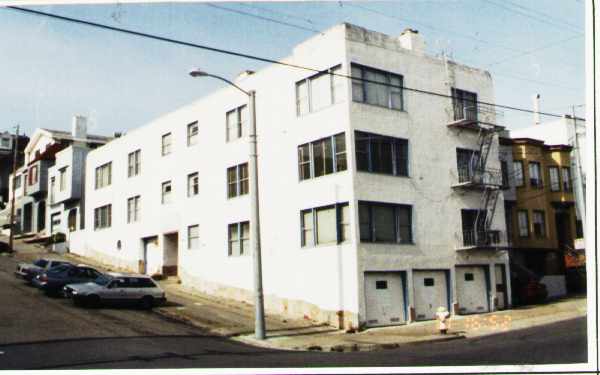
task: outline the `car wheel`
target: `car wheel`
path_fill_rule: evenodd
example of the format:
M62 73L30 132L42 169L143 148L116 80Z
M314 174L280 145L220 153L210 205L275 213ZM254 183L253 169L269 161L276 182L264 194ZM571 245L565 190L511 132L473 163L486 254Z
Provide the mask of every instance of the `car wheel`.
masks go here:
M95 308L96 308L100 306L100 297L97 295L89 295L87 298L87 302L88 306Z
M144 309L150 309L153 307L154 301L153 297L151 296L144 296L140 301L140 306Z

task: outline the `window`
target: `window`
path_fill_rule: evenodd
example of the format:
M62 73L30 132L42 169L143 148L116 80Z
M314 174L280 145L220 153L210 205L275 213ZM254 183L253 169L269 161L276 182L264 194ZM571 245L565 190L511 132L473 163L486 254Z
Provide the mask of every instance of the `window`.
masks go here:
M137 150L128 154L128 177L137 176L140 172L141 154L141 150Z
M351 65L351 74L353 78L352 85L352 93L353 101L365 103L398 110L403 110L403 76L354 64Z
M475 169L479 159L479 151L472 150L468 149L456 148L457 158L457 166L459 181L459 183L468 182L473 182L474 180L476 170Z
M248 131L247 126L248 110L246 105L243 105L232 110L226 113L226 141L229 142L242 137L246 135Z
M374 242L395 243L408 244L412 243L412 206L408 205L393 204L369 202L359 202L360 240L363 242Z
M96 230L111 227L111 204L94 209L94 229Z
M190 225L192 226L188 226L188 249L198 249L199 247L199 225Z
M67 173L67 167L66 167L59 169L59 191L63 191L66 189L67 181L67 176L66 171Z
M190 146L194 145L197 143L198 133L198 123L197 121L187 125L187 145Z
M341 70L341 66L337 66L302 80L296 83L296 103L297 115L299 116L325 108L333 104L340 102L342 98L343 86L343 77L338 75Z
M454 88L452 88L452 98L454 113L454 120L464 120L462 119L477 121L477 94L475 93L462 90Z
M341 203L333 205L314 208L301 211L300 215L301 223L301 247L308 247L316 245L341 243L349 239L349 214L348 203Z
M14 184L14 188L17 189L21 187L21 175L17 175L15 178Z
M1 138L0 141L0 147L6 149L10 149L11 147L10 143L11 139L12 138Z
M29 170L28 179L29 177L29 184L30 186L36 184L38 180L38 166L36 165L37 166L32 166Z
M465 273L464 276L465 281L474 281L474 274L472 273Z
M529 229L528 212L525 210L519 210L518 213L518 218L519 236L522 237L529 237Z
M508 165L508 163L504 160L500 160L501 166L502 186L503 189L506 189L510 187L509 184Z
M377 280L376 283L376 289L387 289L388 287L387 280Z
M524 185L523 162L519 160L520 161L513 161L513 166L515 182L515 186L519 187L524 186Z
M355 134L357 169L362 171L386 174L397 176L408 176L408 140L358 131Z
M112 161L96 168L95 173L95 189L99 189L110 185L111 183L112 165Z
M570 168L566 167L562 167L562 180L563 190L566 192L572 192L571 178L570 173Z
M243 222L231 224L228 225L228 256L238 256L245 255L249 254L250 250L250 246L249 242L250 236L250 225L248 221Z
M345 137L345 133L340 133L330 137L324 138L298 146L299 177L301 181L309 178L321 176L346 170L347 168Z
M556 192L556 191L560 191L560 182L559 171L558 167L549 167L550 186L550 190Z
M545 219L545 215L544 211L537 210L533 210L533 231L536 237L538 238L542 238L546 237Z
M430 286L434 286L435 284L434 282L434 278L424 278L424 286L428 287Z
M132 197L127 200L127 222L129 223L136 222L140 220L140 196L134 196L136 197Z
M188 180L187 193L188 197L192 197L193 196L198 195L199 191L198 181L199 177L197 172L188 175L188 177L187 182Z
M529 162L529 172L530 186L532 187L536 187L542 189L543 187L540 171L540 164L537 162Z
M167 133L162 136L162 145L161 152L162 156L164 156L170 154L172 150L171 151L172 141L172 135L171 133Z
M231 167L227 169L228 194L228 198L230 198L246 194L248 194L249 190L248 163L244 163L239 165Z
M161 202L162 204L166 204L171 203L172 192L172 188L171 181L167 181L162 183L162 187Z

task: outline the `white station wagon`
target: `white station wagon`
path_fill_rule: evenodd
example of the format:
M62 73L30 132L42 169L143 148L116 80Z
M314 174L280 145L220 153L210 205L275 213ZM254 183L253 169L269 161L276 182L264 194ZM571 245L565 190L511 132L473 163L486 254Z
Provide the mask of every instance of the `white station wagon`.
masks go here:
M106 273L91 282L76 284L68 284L62 289L65 296L73 299L74 303L79 304L87 304L93 306L99 306L105 303L135 303L144 308L149 309L158 304L163 304L166 300L165 293L156 283L152 278L146 275L113 273Z

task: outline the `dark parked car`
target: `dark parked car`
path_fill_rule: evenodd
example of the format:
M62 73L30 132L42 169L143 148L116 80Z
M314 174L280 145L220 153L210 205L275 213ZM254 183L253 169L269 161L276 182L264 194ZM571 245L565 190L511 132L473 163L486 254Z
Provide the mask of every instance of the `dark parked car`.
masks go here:
M15 276L22 278L27 281L30 282L38 275L56 266L64 264L72 264L66 261L53 259L41 258L30 264L28 263L19 263L15 272Z
M62 291L63 287L68 284L76 284L90 282L102 275L100 272L88 266L82 265L63 264L52 268L38 275L32 280L34 285L48 294L56 294Z
M7 253L12 251L12 249L10 248L8 243L0 241L0 253L7 252Z

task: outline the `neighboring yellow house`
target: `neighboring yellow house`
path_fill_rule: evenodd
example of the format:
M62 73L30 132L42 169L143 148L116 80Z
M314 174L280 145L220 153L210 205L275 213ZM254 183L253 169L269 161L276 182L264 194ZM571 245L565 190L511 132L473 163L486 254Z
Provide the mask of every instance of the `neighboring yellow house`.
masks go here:
M510 251L511 261L524 266L542 277L542 283L546 284L549 298L566 294L565 268L565 254L573 249L576 230L575 201L573 191L573 179L570 167L570 153L573 147L566 145L545 145L543 141L526 138L514 138L512 139L503 139L503 144L512 144L512 156L513 160L512 171L516 188L516 199L511 206L508 215L512 230L511 237L512 246Z

